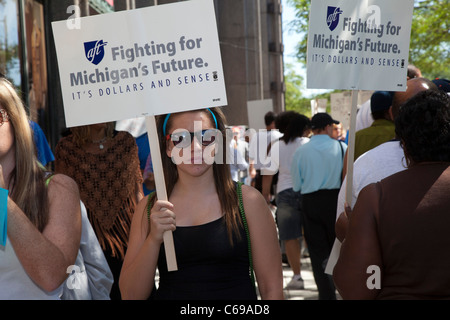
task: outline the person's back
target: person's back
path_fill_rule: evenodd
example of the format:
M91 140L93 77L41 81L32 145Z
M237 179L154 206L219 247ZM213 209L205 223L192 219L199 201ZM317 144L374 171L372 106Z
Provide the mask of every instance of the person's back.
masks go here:
M393 122L389 120L383 119L378 119L369 127L360 131L356 132L354 157L356 159L366 152L390 140L395 138L395 127Z
M295 191L299 191L303 194L311 193L321 189L339 189L343 163L343 155L346 151L346 147L338 141L331 138L327 135L320 134L312 136L310 141L298 148L294 156L294 165L298 165L299 174L291 172Z
M447 274L450 264L449 244L450 220L449 214L450 200L448 193L450 186L450 100L446 94L433 90L426 90L416 94L400 107L395 122L397 135L404 151L404 159L407 170L399 172L376 183L369 184L360 193L353 209L346 208L345 214L340 216L336 225L337 238L342 242L339 258L333 270L334 281L343 299L429 299L450 298L450 278ZM376 266L380 268L370 278L376 282L374 287L368 287L368 266Z
M427 299L450 298L450 256L448 249L450 245L450 217L449 213L450 201L448 194L450 187L450 168L449 163L424 163L413 167L382 180L379 184L381 193L378 224L378 232L383 255L384 266L383 271L383 286L377 299Z
M383 143L395 138L395 127L391 115L389 111L391 107L394 94L392 92L380 91L373 92L371 99L371 110L374 121L371 126L356 132L355 137L355 145L354 158L355 160L364 153L374 148Z

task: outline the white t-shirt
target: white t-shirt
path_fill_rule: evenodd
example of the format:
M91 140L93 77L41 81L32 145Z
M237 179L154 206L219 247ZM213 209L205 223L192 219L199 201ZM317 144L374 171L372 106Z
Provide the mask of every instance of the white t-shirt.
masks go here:
M404 158L404 153L399 141L390 141L380 145L375 148L370 150L362 155L355 161L353 171L352 202L351 206L353 209L360 191L366 186L379 181L391 175L406 169ZM344 210L347 179L345 178L342 184L338 198L336 220Z
M270 152L270 156L272 160L272 165L270 169L262 169L262 174L275 174L279 170L278 180L277 185L277 193L280 193L282 191L293 187L291 174L290 171L294 153L300 146L310 141L310 139L305 137L297 137L295 140L287 144L281 140L274 142L271 148ZM273 153L278 152L278 155Z

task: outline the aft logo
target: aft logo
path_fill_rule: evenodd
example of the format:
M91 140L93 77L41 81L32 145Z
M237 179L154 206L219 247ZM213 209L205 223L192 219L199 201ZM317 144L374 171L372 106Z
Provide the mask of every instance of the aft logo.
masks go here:
M339 22L339 16L344 12L340 9L341 8L328 6L327 17L327 24L330 30L332 31L338 26Z
M98 40L96 41L84 42L85 54L86 58L92 63L96 65L97 65L103 60L105 52L104 51L104 46L107 45L107 42L103 42L103 40Z

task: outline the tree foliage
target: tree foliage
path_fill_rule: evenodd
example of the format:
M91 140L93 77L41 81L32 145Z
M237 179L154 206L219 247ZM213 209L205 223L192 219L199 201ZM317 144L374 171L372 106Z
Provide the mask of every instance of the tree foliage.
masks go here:
M409 61L421 69L423 76L430 79L437 77L450 79L450 25L449 21L450 9L450 0L414 0L414 8L410 46L410 56ZM291 21L289 25L289 30L297 33L303 36L297 46L297 52L296 56L299 61L306 65L307 40L310 5L310 0L287 0L288 5L292 6L295 11L295 20Z
M287 64L285 70L285 82L286 86L285 99L286 110L295 111L304 115L310 117L311 115L310 99L303 97L301 90L303 81L304 81L303 77L297 74L294 70L294 66L291 64Z

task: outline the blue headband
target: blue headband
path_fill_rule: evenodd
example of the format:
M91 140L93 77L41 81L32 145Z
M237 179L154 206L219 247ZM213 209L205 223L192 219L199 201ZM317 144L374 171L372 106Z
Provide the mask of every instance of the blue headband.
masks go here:
M170 113L166 115L163 125L163 133L165 137L166 135L166 129L167 123L171 114ZM213 112L212 112L210 108L205 109L208 110L211 114L214 120L216 129L218 129L218 125L216 117Z

